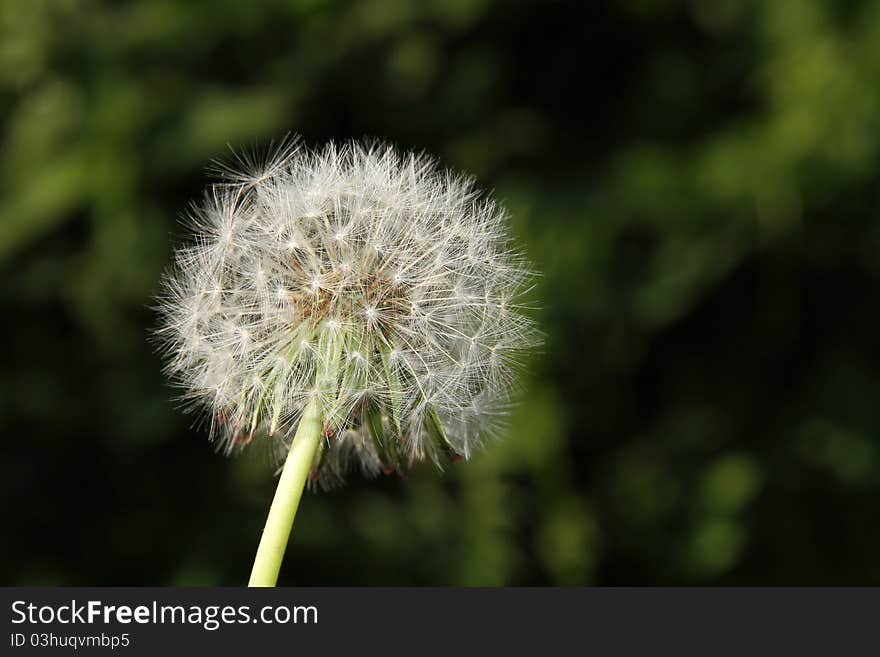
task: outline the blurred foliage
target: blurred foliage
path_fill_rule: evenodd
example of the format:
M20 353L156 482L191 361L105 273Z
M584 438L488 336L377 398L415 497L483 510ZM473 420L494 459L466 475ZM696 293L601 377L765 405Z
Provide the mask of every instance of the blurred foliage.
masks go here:
M5 321L0 383L2 527L0 584L239 584L245 581L273 487L267 454L256 448L240 459L221 459L175 405L145 336L155 321L149 301L181 231L176 218L205 185L205 165L234 147L263 145L293 130L312 143L370 135L438 154L446 165L471 171L513 210L515 231L544 275L535 300L548 342L530 365L524 400L503 443L439 476L428 468L308 498L301 509L282 579L287 584L880 584L880 65L880 3L854 0L622 0L613 3L523 0L199 1L0 0L0 305Z

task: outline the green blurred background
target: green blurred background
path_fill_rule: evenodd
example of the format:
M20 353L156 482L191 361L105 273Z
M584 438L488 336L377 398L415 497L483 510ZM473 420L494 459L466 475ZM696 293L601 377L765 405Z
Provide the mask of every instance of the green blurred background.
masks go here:
M515 232L544 275L535 299L548 342L530 365L525 397L505 441L441 474L419 467L404 482L392 476L305 499L281 578L285 584L501 585L572 584L880 584L880 3L849 0L622 0L618 2L333 0L191 1L0 0L0 310L2 314L0 584L244 584L274 486L268 455L255 447L237 460L219 457L178 408L145 337L156 320L149 301L182 231L177 218L206 184L209 161L298 131L313 146L329 140L372 135L437 154L444 165L472 172L513 211Z

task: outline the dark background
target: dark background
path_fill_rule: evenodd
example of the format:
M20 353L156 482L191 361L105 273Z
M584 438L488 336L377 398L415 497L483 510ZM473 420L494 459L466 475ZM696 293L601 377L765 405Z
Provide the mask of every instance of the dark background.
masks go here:
M177 218L208 181L210 160L296 132L312 143L372 135L437 154L444 165L469 171L510 207L514 231L544 275L534 298L547 343L530 364L525 396L505 441L442 474L418 467L407 479L351 480L345 489L304 499L282 574L285 584L880 584L880 3L855 1L645 0L586 2L459 0L196 2L170 1L0 0L0 427L0 584L244 584L274 486L268 454L256 445L237 460L220 457L176 405L146 338L156 319L149 304L181 233Z

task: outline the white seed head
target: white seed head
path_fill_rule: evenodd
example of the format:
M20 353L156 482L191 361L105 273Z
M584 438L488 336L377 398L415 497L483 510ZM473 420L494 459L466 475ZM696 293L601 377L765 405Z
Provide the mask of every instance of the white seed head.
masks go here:
M534 274L509 241L505 210L475 192L472 180L443 171L426 155L400 154L389 146L330 145L319 151L306 151L292 142L263 165L243 172L227 170L224 180L211 186L190 217L195 239L178 250L159 299L162 321L157 334L167 360L167 372L182 386L192 407L206 412L212 436L228 452L262 434L271 436L279 456L284 454L306 403L316 398L322 412L325 439L313 466L313 476L324 485L338 484L353 467L370 476L427 457L440 465L445 457L468 456L499 424L514 392L514 370L522 351L538 343L537 332L516 303Z

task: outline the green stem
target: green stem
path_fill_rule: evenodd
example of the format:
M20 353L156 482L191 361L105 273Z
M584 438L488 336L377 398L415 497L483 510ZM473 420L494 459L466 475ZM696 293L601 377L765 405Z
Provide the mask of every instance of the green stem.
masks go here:
M313 400L305 408L280 477L274 498L272 502L256 555L249 582L249 587L271 587L276 585L278 575L298 507L320 439L322 424L320 409L317 402Z

